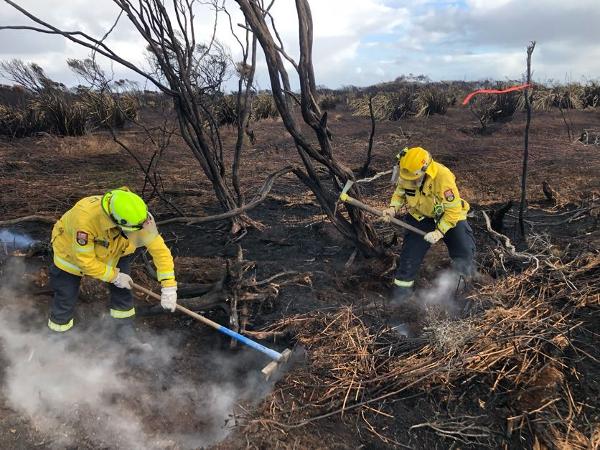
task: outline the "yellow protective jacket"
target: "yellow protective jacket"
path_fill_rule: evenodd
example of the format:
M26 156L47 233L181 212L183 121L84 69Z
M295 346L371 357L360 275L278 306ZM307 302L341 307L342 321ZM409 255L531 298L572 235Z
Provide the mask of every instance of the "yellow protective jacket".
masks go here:
M58 268L74 275L80 276L87 275L108 282L112 281L118 273L116 266L120 258L133 253L143 240L135 239L135 232L129 239L114 223L101 207L101 196L92 196L84 198L79 201L57 221L53 228L52 235L52 244L54 255L54 263ZM163 287L176 286L173 258L162 237L156 233L144 245L151 255L157 270L157 277Z
M444 234L462 220L466 219L469 208L469 204L460 197L456 184L454 174L442 164L432 161L426 171L425 177L420 187L415 188L411 183L399 178L390 203L398 211L401 207L406 206L409 212L416 220L421 221L426 217L435 219L438 229Z

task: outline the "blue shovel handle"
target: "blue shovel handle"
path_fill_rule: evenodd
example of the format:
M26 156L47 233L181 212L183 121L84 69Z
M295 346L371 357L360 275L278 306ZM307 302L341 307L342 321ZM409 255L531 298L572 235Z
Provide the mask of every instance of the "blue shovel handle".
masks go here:
M231 337L245 345L261 352L273 360L279 362L285 358L283 354L262 345L238 333L215 322L203 316L180 305L176 305L176 309L196 319L222 333ZM158 300L161 299L160 295L135 283L131 282L131 287L140 291Z
M242 343L263 353L268 356L273 360L279 362L282 358L282 354L250 339L230 329L223 326L219 325L218 331L233 338Z

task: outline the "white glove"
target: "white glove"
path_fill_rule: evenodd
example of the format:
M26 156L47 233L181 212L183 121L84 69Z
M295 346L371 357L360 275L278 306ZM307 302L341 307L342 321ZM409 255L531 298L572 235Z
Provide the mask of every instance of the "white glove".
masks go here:
M118 273L114 280L112 280L112 284L113 284L118 288L131 289L131 284L133 281L131 277L127 274L126 273L118 272Z
M392 206L388 208L387 208L382 211L384 213L381 217L381 221L385 223L390 223L392 217L395 217L396 212L396 208Z
M424 236L424 240L430 243L430 244L434 244L438 242L444 236L442 232L437 229L433 231L428 233Z
M176 308L177 298L177 289L176 285L171 287L163 287L161 290L161 306L165 309L174 312Z

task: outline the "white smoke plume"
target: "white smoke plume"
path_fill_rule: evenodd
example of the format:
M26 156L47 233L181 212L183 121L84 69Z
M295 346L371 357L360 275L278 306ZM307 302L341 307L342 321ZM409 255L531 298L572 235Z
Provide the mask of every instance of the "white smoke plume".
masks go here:
M417 302L425 311L423 332L421 334L429 340L432 346L442 352L453 353L457 351L477 333L477 329L470 318L461 318L462 308L460 304L461 291L465 288L465 281L458 273L449 270L443 272L435 279L430 287L417 292Z
M153 351L131 357L107 331L105 319L86 316L86 321L97 321L88 328L79 323L69 333L57 334L46 328L47 304L15 294L13 281L21 278L24 268L19 257L9 263L1 267L0 290L0 361L5 367L2 383L3 395L11 408L28 419L43 437L46 446L61 448L68 446L104 447L130 449L199 448L217 442L227 436L233 424L232 415L240 402L260 400L268 393L269 386L264 384L256 372L245 372L247 363L257 356L251 352L222 353L204 348L180 348L181 335L176 332L161 334L142 333L141 338L152 345ZM182 358L198 358L199 373L182 370L178 374L176 361Z
M441 273L433 282L429 288L421 289L416 292L416 302L420 305L427 309L433 309L445 311L449 315L454 315L459 312L459 306L456 301L456 294L462 281L460 275L454 271L448 270Z

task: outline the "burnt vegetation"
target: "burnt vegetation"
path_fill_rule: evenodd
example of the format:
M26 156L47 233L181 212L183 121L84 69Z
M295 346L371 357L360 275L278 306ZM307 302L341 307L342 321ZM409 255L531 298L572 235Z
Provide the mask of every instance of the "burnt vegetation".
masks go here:
M421 75L402 76L387 84L333 89L317 85L312 62L312 21L308 1L297 0L299 59L290 58L279 37L269 6L257 0L236 0L245 21L234 31L243 59L236 62L215 34L200 42L193 27L194 2L174 2L175 17L158 1L114 1L145 41L150 66L142 69L116 55L101 39L77 37L36 20L50 33L61 35L131 69L147 81L152 89L142 90L132 81L111 79L93 58L67 61L82 83L73 89L50 79L39 65L16 60L0 63L0 71L16 84L0 87L0 116L2 193L0 227L28 223L31 231L47 240L50 225L70 199L128 183L148 201L174 252L182 306L211 315L237 331L274 345L293 343L305 348L307 360L275 382L272 393L258 405L245 405L234 432L221 448L333 448L341 442L371 448L482 448L591 449L600 447L598 321L600 294L598 135L593 129L600 105L600 85L594 81L564 84L534 82L529 90L474 98L467 107L460 104L467 94L478 89L504 89L521 81L434 82ZM478 242L478 277L452 286L449 307L411 305L402 312L408 331L401 336L389 327L386 300L402 233L339 201L339 194L347 181L355 181L351 195L383 209L393 189L386 180L396 153L406 145L422 145L456 172L461 191L472 205L471 218ZM441 252L432 254L418 287L425 293L435 291L435 280L448 265ZM38 270L37 287L48 289L42 266L50 261L45 252L11 255L0 246L2 257L23 257ZM530 175L526 163L520 175L523 128L533 112ZM258 90L255 83L256 53L262 49L268 66L270 88ZM142 255L134 265L135 279L155 288L151 263ZM207 2L215 16L230 21L221 2ZM202 372L203 363L184 361L176 369ZM186 345L207 345L190 331ZM174 323L167 319L143 326L158 329ZM581 170L574 176L563 161L572 160ZM189 426L192 430L204 418L191 414ZM160 313L144 303L147 318ZM572 139L582 129L586 142ZM191 327L179 318L175 326Z

